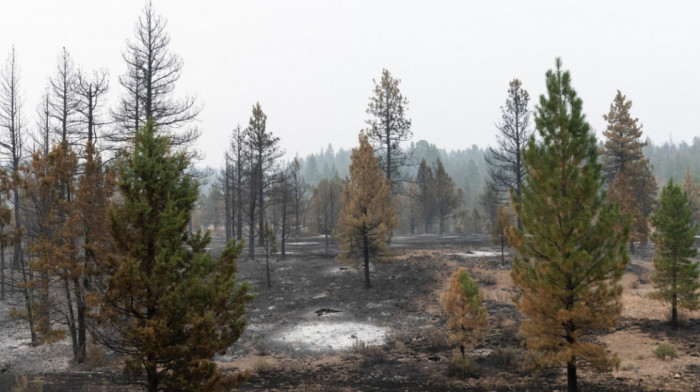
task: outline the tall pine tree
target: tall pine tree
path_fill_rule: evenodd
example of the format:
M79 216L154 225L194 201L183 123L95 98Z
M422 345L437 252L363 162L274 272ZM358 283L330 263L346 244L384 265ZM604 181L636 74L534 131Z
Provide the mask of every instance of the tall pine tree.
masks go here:
M185 151L171 152L171 139L156 133L153 121L149 120L144 129L136 133L134 149L127 152L120 166L119 188L122 198L111 205L109 220L116 250L101 261L109 277L101 311L95 317L102 322L101 339L111 349L128 355L125 365L127 374L139 376L149 392L164 390L196 391L207 390L225 390L241 381L239 375L222 376L212 358L217 353L224 353L242 334L245 323L245 304L251 300L247 284L236 285L236 260L242 247L229 242L219 257L214 258L205 250L210 240L209 232L190 234L187 227L198 193L198 183L186 172L190 163Z
M669 180L668 184L662 189L658 207L654 212L651 219L656 231L652 237L652 241L656 244L656 251L653 261L655 271L652 279L657 290L653 296L660 300L671 304L671 329L678 329L678 308L693 310L700 307L700 298L698 277L700 273L698 269L700 263L691 261L697 254L697 250L694 246L698 227L693 221L693 207L687 193L682 190L680 186Z
M556 69L546 72L547 96L541 96L535 114L535 124L541 141L531 137L524 152L524 161L527 174L522 196L514 201L515 212L521 218L523 229L509 228L509 240L518 253L514 260L511 275L521 293L516 305L526 317L520 329L528 347L536 356L539 365L548 366L566 364L569 392L577 391L577 368L585 363L599 370L609 370L618 363L616 356L609 355L604 347L591 340L591 336L615 325L622 309L620 298L622 287L618 284L628 261L625 245L629 235L628 225L623 221L618 206L608 203L601 189L603 184L595 137L582 112L582 101L571 86L570 73L562 70L561 59L556 59Z
M634 242L639 241L643 243L647 241L649 234L647 219L653 210L658 186L650 168L649 161L644 156L642 149L647 143L641 141L642 131L637 119L632 117L630 113L632 102L618 90L608 114L603 116L607 123L607 128L603 133L606 138L603 151L603 164L610 192L608 194L611 201L619 202L623 214L629 214L632 218L632 223L630 240L631 248L634 251Z
M393 77L388 70L382 69L382 80L378 83L374 80L375 87L366 111L372 117L365 122L369 125L368 136L378 156L380 164L392 186L392 192L396 195L401 189L402 176L401 168L409 164L409 159L406 152L402 150L400 144L411 139L413 135L411 131L411 120L404 117L408 102L401 93L399 87L401 80Z
M341 259L350 260L360 259L364 266L365 288L371 287L369 269L369 263L371 258L377 261L387 261L390 256L390 248L388 244L393 230L398 224L398 218L391 197L391 187L389 181L382 170L366 135L362 132L359 138L360 146L352 150L349 181L344 186L342 197L342 207L339 215L337 232L338 246L342 250Z

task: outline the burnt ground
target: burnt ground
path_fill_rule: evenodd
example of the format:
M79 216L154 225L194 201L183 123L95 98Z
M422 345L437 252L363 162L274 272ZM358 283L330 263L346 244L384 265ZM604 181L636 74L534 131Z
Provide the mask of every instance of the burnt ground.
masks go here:
M239 276L250 282L257 295L248 308L248 326L243 336L218 362L225 371L249 370L253 374L240 390L369 391L523 391L564 390L566 386L565 370L557 368L535 373L529 369L527 355L518 342L517 332L520 316L510 301L515 292L510 281L508 256L503 264L487 236L401 236L393 238L394 262L372 266L372 288L365 290L362 271L334 260L337 250L333 247L326 251L321 237L290 239L286 259L271 258L272 288L267 287L263 256L254 261L240 259ZM619 328L597 338L620 356L622 367L613 373L598 373L585 369L579 372L580 391L700 391L700 316L697 312L686 317L684 328L674 332L669 330L665 317L666 308L646 296L649 290L650 252L642 250L633 260L623 280L625 309ZM484 342L470 353L478 366L471 377L461 380L448 374L448 361L457 352L446 342L445 319L439 297L445 289L449 275L460 266L467 267L482 286L489 315L490 331ZM40 355L59 358L56 366L44 368L27 365L32 353L16 356L4 367L0 356L0 391L8 390L18 372L44 383L44 391L135 391L139 388L120 385L119 358L107 355L101 364L72 366L59 359L70 354L67 350L51 349ZM655 357L652 352L659 342L669 342L677 349L679 358L665 361Z

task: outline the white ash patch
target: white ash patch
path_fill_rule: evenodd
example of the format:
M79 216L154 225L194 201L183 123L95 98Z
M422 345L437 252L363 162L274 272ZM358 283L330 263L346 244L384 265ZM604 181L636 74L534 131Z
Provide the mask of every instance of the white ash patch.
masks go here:
M346 266L332 266L334 267L327 268L325 271L325 275L333 275L344 274L358 271L354 268Z
M72 354L69 337L52 344L44 344L35 347L31 346L30 334L26 323L13 320L8 314L12 307L4 303L0 303L0 368L12 371L27 372L58 372L67 369L72 362Z
M389 329L370 324L353 322L310 322L295 326L290 329L282 331L272 338L276 342L290 345L298 349L302 349L319 352L324 351L334 351L347 350L351 349L360 342L364 342L367 345L379 345L384 344Z
M500 252L492 251L473 250L475 251L471 251L459 253L445 253L444 255L448 256L469 257L493 257L500 256Z

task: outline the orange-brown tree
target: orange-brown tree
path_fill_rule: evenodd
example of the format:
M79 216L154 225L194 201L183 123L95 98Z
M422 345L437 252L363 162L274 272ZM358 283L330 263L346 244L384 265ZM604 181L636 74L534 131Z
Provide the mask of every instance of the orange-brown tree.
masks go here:
M337 174L332 179L322 179L313 191L311 212L316 223L316 229L319 233L324 235L325 241L325 249L328 250L329 242L329 238L333 233L337 226L341 205L341 196L343 188L343 182Z
M24 181L24 190L31 204L32 219L27 225L29 230L28 251L31 256L30 265L32 271L37 272L33 284L39 291L40 299L34 303L36 318L36 332L41 342L51 342L63 337L63 329L53 327L57 323L65 324L70 335L75 362L79 362L78 349L78 323L75 304L79 309L83 296L79 282L84 273L82 263L78 261L79 249L77 243L79 236L79 222L76 217L76 202L65 196L74 194L75 185L72 178L77 174L78 164L77 156L70 147L68 140L64 140L46 155L33 153L31 164L23 167ZM49 292L52 286L57 286L63 294L63 298L49 296ZM53 317L53 313L65 314L65 317Z
M654 208L658 186L650 168L649 161L644 156L642 149L648 143L641 141L642 125L638 123L638 119L631 116L630 111L632 103L618 90L608 114L603 116L607 123L607 128L603 133L606 139L602 153L604 170L610 192L608 194L610 200L619 203L623 214L629 214L632 218L630 241L632 252L634 249L634 242L646 242L649 236L647 220Z
M361 133L359 137L359 147L353 149L351 154L350 179L344 186L336 236L341 253L340 258L346 260L355 260L360 259L364 265L365 288L371 287L369 269L370 258L380 262L390 260L391 251L388 243L391 237L392 231L399 224L394 204L391 198L391 185L381 168L366 134Z
M519 251L512 265L511 276L520 293L516 306L525 316L520 328L528 349L535 354L538 364L544 366L566 365L568 390L574 392L578 390L577 373L580 366L587 365L600 370L608 370L619 364L616 356L608 354L606 348L589 338L615 325L623 308L620 299L622 288L618 283L629 260L625 245L629 236L629 228L617 205L609 203L602 191L603 181L595 137L582 111L582 102L571 85L570 73L561 69L561 59L556 59L556 69L546 72L547 96L541 95L535 114L535 124L540 137L538 142L531 136L524 153L524 163L527 174L521 197L514 197L514 212L521 218L523 229L508 228L509 243Z
M460 268L451 275L448 291L442 297L444 309L448 316L446 326L450 332L449 339L451 343L459 345L462 358L466 359L466 351L475 346L488 330L488 314L483 304L483 296L477 284L472 280L468 271L464 268Z

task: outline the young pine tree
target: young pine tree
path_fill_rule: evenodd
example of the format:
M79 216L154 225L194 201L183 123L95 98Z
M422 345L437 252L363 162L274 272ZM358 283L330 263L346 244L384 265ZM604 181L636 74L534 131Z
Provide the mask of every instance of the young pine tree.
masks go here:
M513 199L515 212L522 222L523 230L511 227L508 232L510 244L519 251L514 260L511 275L521 294L516 304L525 317L520 329L528 347L536 356L540 365L547 366L566 364L569 392L577 391L577 370L580 365L587 364L599 370L608 370L619 362L617 358L608 354L605 348L589 338L594 335L615 325L621 312L620 296L622 288L618 283L629 260L625 246L630 232L616 205L609 204L601 191L603 183L595 138L582 112L582 102L571 85L570 73L561 69L561 60L556 59L556 69L546 73L547 96L541 96L535 114L535 124L540 137L539 143L532 136L524 152L524 162L527 174L521 197Z
M652 278L657 290L654 294L655 298L671 304L671 329L678 329L678 308L683 308L691 310L697 309L700 305L698 289L700 289L698 263L689 260L697 255L697 250L694 246L695 236L698 232L698 226L693 223L693 208L687 194L670 179L668 183L662 190L659 205L652 215L652 223L657 230L652 236L652 240L656 245L656 251L653 261L655 272Z
M501 263L505 263L505 248L508 246L506 234L508 227L512 225L512 212L510 206L498 205L498 215L491 229L492 242L500 247L501 259Z
M459 345L462 359L466 359L465 351L475 346L488 330L488 314L482 303L483 299L481 292L477 284L472 280L468 271L462 267L451 275L448 291L442 296L445 312L449 315L446 325L450 333L449 339L451 343Z
M339 258L347 260L362 259L364 266L365 288L371 288L369 270L370 257L381 262L389 259L390 255L389 241L393 230L398 224L398 218L391 197L391 186L374 155L374 151L366 135L362 132L359 137L360 146L352 150L350 170L350 179L344 186L342 197L342 205L339 217L337 233L338 245L342 252Z
M153 121L149 120L144 129L137 132L133 149L125 154L119 168L119 187L121 198L112 204L109 215L110 227L116 250L101 261L109 277L101 309L95 318L102 322L101 339L111 349L128 355L125 373L140 377L148 392L165 390L198 391L226 390L240 382L241 375L222 376L213 360L215 353L224 353L242 334L245 323L245 304L251 300L247 284L236 285L236 260L242 247L229 242L219 257L214 258L205 249L210 240L209 233L189 234L188 224L198 193L198 184L186 173L190 162L185 152L171 152L171 139L156 133Z

